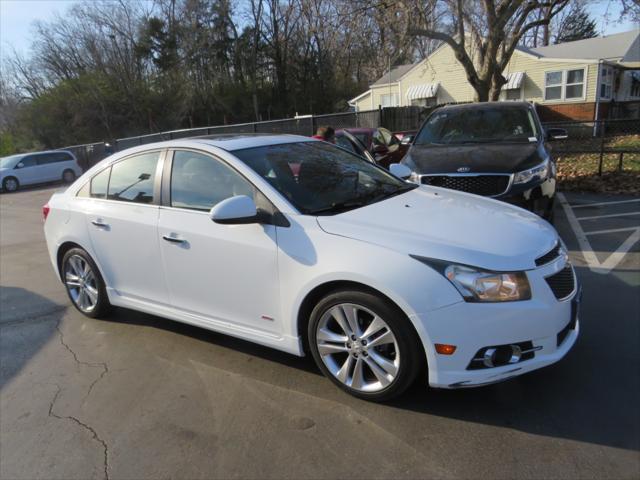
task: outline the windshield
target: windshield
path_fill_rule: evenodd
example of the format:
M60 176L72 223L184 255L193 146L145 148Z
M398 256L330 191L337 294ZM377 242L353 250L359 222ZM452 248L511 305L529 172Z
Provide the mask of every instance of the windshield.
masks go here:
M371 164L362 158L335 146L322 142L301 142L266 146L235 151L233 153L260 175L293 204L301 212L307 214L328 215L342 212L370 204L417 187L417 185L409 184L393 176L381 168Z
M11 155L13 156L9 156L0 158L0 168L10 168L14 167L17 162L22 156L23 155Z
M535 121L529 109L520 107L501 107L468 108L444 109L434 113L427 121L417 136L415 143L417 145L438 144L442 145L476 143L503 142L528 142L537 140L538 133Z

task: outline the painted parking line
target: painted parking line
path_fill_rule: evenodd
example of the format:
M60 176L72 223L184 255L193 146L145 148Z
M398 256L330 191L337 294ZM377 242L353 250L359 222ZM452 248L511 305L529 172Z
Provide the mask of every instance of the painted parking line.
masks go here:
M582 208L587 207L594 207L614 205L621 204L625 204L637 202L640 202L640 199L631 199L627 200L615 201L605 202L589 203L585 204L571 205L572 209Z
M568 202L562 193L557 193L558 200L564 211L569 223L575 235L588 268L595 273L607 274L617 266L622 261L624 257L640 238L640 226L635 226L629 227L585 232L581 226L580 221L585 220L596 220L602 218L606 218L617 217L640 214L640 212L583 217L577 217L572 209L576 208L600 206L636 202L640 200L633 200L606 202L602 202L572 206ZM589 241L588 236L620 232L630 232L630 236L613 252L602 263L597 257Z

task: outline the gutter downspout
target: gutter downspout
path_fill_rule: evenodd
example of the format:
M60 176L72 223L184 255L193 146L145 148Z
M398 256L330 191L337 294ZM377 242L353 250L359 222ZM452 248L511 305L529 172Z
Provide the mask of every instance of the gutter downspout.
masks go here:
M602 59L599 59L598 64L598 68L595 93L596 97L596 102L594 114L594 126L593 137L597 136L597 123L599 114L600 100L600 86L602 66Z

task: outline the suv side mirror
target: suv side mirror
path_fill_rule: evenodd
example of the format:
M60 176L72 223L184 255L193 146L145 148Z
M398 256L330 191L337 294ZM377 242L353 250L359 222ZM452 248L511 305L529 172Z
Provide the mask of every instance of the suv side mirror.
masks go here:
M20 162L16 164L14 168L17 169L25 168L24 167L24 163L22 162Z
M563 140L568 138L568 134L567 130L560 128L550 128L546 130L547 138L547 139L551 141L554 140Z
M402 179L406 180L411 176L412 172L406 165L398 163L394 163L389 166L390 173Z
M401 144L404 145L408 145L412 144L413 141L415 136L413 135L404 135L401 141Z
M243 195L239 195L225 199L212 207L210 211L210 217L215 223L224 224L242 224L259 223L257 208L254 200L247 196Z

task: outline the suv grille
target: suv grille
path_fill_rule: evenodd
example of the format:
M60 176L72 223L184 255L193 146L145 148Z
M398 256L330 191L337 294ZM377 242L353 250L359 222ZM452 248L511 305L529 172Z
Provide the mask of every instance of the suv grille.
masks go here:
M536 266L540 266L545 265L556 259L560 253L560 244L556 242L556 245L548 252L542 256L536 259L535 262Z
M573 291L575 287L575 279L571 265L568 262L565 267L554 275L550 276L545 279L557 299L560 300L567 298Z
M505 192L509 185L510 175L474 175L470 176L464 175L425 175L421 177L421 183L423 184L466 192L486 196L496 196Z

